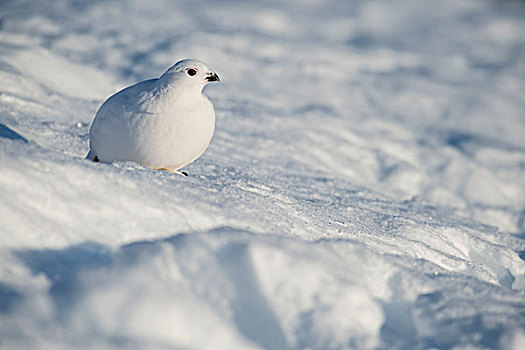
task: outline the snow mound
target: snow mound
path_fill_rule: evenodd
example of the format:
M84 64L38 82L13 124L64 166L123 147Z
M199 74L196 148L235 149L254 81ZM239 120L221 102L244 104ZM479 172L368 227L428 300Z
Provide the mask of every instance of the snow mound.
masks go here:
M525 6L520 2L394 1L266 2L163 1L37 2L18 0L0 4L0 348L55 349L176 349L330 349L523 348L525 323L525 125L524 120L525 58ZM111 94L132 83L157 76L177 60L191 56L210 63L224 82L205 89L218 114L216 132L207 153L184 169L189 177L154 171L130 162L100 164L86 161L89 125L100 104Z

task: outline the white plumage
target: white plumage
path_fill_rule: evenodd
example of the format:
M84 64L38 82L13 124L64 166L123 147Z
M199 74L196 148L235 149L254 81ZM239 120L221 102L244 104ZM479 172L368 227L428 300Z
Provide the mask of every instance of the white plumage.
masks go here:
M99 109L90 127L90 150L87 156L91 160L104 162L119 161L134 161L151 168L166 170L177 173L180 168L196 160L207 148L213 135L215 126L215 115L212 103L202 92L203 87L211 81L220 81L218 76L199 60L187 59L178 62L164 73L160 78L143 81L124 89L108 98Z

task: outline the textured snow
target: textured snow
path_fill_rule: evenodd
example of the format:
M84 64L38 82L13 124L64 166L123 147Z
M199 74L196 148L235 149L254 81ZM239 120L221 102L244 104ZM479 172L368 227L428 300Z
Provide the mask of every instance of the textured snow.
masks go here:
M525 4L517 1L270 1L266 2L208 1L13 1L0 4L0 349L286 349L525 348L525 36ZM178 60L189 56L205 61L220 75L222 83L205 88L218 114L216 133L205 155L185 168L189 177L154 171L130 162L103 164L86 161L89 125L101 103L114 92L137 81L155 77Z

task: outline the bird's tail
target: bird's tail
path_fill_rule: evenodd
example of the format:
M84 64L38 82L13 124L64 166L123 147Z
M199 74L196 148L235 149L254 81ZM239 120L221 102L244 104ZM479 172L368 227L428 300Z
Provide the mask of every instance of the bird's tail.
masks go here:
M98 163L99 159L91 149L90 149L85 159L87 159L91 160Z

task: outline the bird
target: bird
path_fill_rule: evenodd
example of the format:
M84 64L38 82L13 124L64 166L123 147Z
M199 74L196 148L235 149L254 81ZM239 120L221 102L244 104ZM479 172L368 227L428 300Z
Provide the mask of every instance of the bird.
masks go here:
M181 168L191 163L201 156L209 145L215 130L215 112L212 102L201 92L208 83L220 81L220 77L204 63L195 59L185 59L176 63L168 69L158 78L142 81L123 89L108 98L98 110L90 126L89 139L89 152L86 157L94 162L131 161L139 163L149 168L167 171L187 176L186 172L179 171Z

